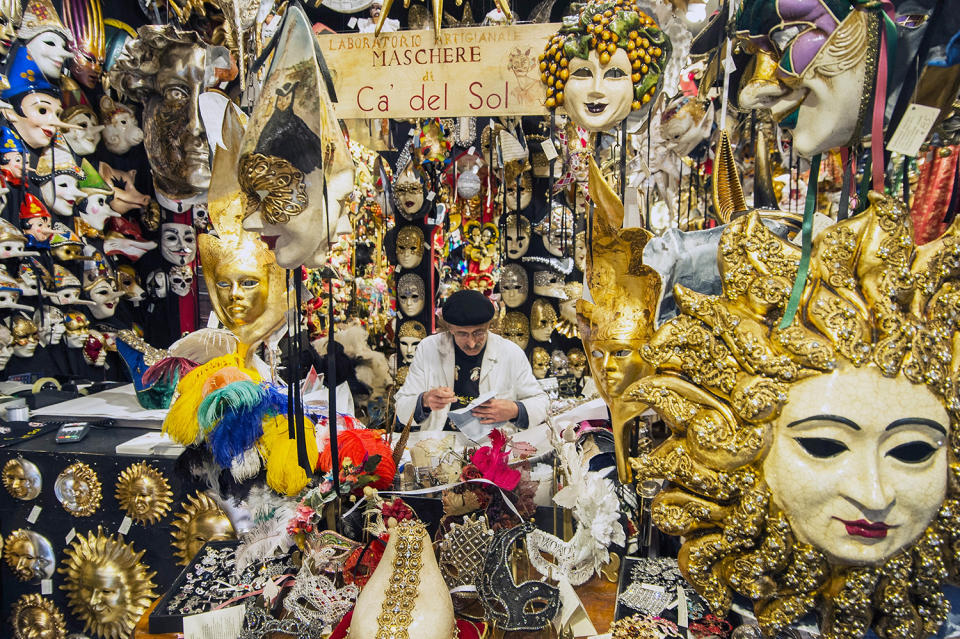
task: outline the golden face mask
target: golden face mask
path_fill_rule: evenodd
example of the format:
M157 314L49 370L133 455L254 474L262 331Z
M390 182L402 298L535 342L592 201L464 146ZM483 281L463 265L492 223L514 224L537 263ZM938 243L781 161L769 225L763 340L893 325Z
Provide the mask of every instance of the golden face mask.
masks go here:
M529 341L530 335L530 326L528 318L520 312L516 311L509 311L505 316L502 322L500 332L501 336L515 343L523 349L525 349Z
M218 505L206 494L199 491L188 497L187 501L182 504L183 510L176 515L172 531L174 554L178 559L178 565L187 565L206 542L236 539L236 534L230 520Z
M62 471L55 481L54 488L55 495L67 512L76 517L88 517L98 510L102 497L101 484L95 472L86 464L82 462L76 462Z
M799 308L792 320L783 320L800 259L800 249L774 235L755 212L733 220L724 233L717 256L724 293L714 298L677 286L678 316L658 329L643 354L655 371L625 392L627 399L656 408L672 431L671 437L652 452L630 460L637 480L667 480L669 488L655 498L652 520L666 533L688 536L679 557L686 578L718 613L727 610L734 592L752 598L763 633L774 634L814 608L822 612L821 632L828 637L861 637L869 628L886 637L925 637L936 633L948 610L941 586L960 559L944 541L960 536L960 509L950 466L957 457L958 369L955 347L960 222L955 221L941 238L917 248L913 243L908 209L899 202L871 191L867 211L825 229L816 240ZM930 560L943 570L927 571Z
M2 472L2 478L3 484L9 494L16 499L23 500L33 500L41 493L42 479L39 470L35 464L22 458L12 458L5 463Z
M169 483L162 473L145 462L140 462L127 467L121 472L117 479L115 496L122 510L134 521L143 524L155 523L169 512L172 498Z
M534 339L545 342L549 340L557 320L557 314L552 304L544 299L536 299L531 307L530 316L530 332Z
M64 551L64 557L57 571L64 576L61 589L65 591L72 614L84 624L84 631L108 639L119 639L130 636L136 623L156 597L154 575L142 560L145 551L137 552L131 543L123 543L122 538L104 534L102 527L98 527L96 533L79 534Z
M23 582L39 583L43 579L51 577L54 571L54 555L52 546L48 540L35 532L23 529L11 531L4 544L4 559L17 579Z
M538 346L533 349L531 356L531 365L534 375L537 379L541 379L547 376L550 363L550 354L543 348Z
M63 615L59 608L50 600L36 593L23 594L14 604L11 611L11 623L15 639L64 639L66 635L66 629Z
M416 268L421 262L423 257L425 245L424 235L422 231L419 227L407 225L401 228L398 232L396 238L396 246L397 262L402 268L409 269Z

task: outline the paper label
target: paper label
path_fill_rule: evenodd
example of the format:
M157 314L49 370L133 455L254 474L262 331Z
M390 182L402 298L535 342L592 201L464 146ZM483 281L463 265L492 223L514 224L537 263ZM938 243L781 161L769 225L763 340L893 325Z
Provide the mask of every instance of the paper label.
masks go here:
M574 588L566 579L561 579L558 584L560 593L561 605L561 610L559 614L554 620L554 625L558 633L562 636L564 629L569 628L573 637L587 637L596 635L597 631Z
M36 522L42 510L41 506L34 506L31 510L26 519L27 522L32 524Z
M557 151L551 139L548 138L541 143L542 148L548 162L553 160L558 157Z
M41 579L41 595L52 595L53 591L52 579Z
M475 146L471 146L468 151L467 154L472 156L475 152Z
M937 108L915 104L911 104L886 147L888 151L900 153L907 156L916 157L922 145L941 112Z
M68 533L65 538L65 541L68 545L76 536L76 532L75 528L71 528L71 529Z
M351 18L348 22L348 27L352 29L353 27L354 29L357 23L357 18L355 17L351 17Z
M132 520L129 516L125 516L122 521L117 531L122 535L126 535L129 531L132 524Z
M242 631L245 607L244 604L192 615L183 616L183 639L236 639Z
M427 193L427 200L432 202L435 198L436 196L435 192L431 191Z

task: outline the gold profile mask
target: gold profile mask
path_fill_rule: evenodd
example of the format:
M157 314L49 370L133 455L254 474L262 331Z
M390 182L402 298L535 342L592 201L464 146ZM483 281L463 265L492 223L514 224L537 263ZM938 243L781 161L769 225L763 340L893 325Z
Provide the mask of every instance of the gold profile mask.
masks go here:
M54 560L53 548L47 539L32 531L22 529L18 529L11 532L4 544L4 559L14 575L19 581L37 583L42 579L51 577L54 569Z
M131 543L123 543L122 538L104 534L102 527L98 527L96 533L79 534L64 551L64 557L58 570L64 576L61 589L65 591L72 614L84 624L84 631L106 639L121 639L131 636L135 625L155 598L154 574L142 560L145 551L137 552Z
M205 282L217 317L246 347L254 347L281 326L288 308L284 271L277 265L275 256L256 234L245 231L242 227L246 195L238 186L235 167L243 133L243 128L233 108L227 110L222 127L222 145L215 155L208 202L210 220L219 237L202 233L197 240Z
M870 628L883 637L917 638L935 635L948 610L941 586L960 562L953 540L960 537L960 502L951 467L960 454L956 427L959 409L957 348L960 223L955 221L941 238L919 247L913 244L908 208L894 200L870 191L868 210L825 229L815 240L808 274L795 316L783 319L800 262L800 249L773 234L754 211L729 223L717 253L723 291L719 296L702 295L678 286L676 296L681 313L658 329L643 354L655 372L631 386L624 395L632 401L655 408L673 434L653 451L630 460L637 480L666 480L668 488L657 496L651 513L656 526L669 534L687 536L679 556L684 575L719 615L727 611L735 592L754 600L754 611L765 635L771 636L817 607L821 613L823 637L862 637ZM860 455L885 459L898 454L897 442L918 439L919 435L885 444L898 428L871 405L886 401L878 390L855 407L862 423L838 428L862 438L874 428L875 440L847 439L842 449L816 449L823 441L814 418L781 424L781 414L796 415L790 395L823 380L837 379L840 386L869 375L874 389L895 384L937 406L950 423L938 425L927 447L942 466L925 466L922 457L896 462L916 473L936 473L926 491L918 491L862 521L836 521L836 538L869 553L905 528L916 528L913 536L864 561L838 562L827 538L805 540L784 493L773 489L768 464L786 431L794 447L831 466L811 477L810 466L777 470L807 493L839 481L835 493L814 504L829 517L828 505L841 500L844 485L866 481L878 492L890 489L889 476L898 466L866 478L840 473ZM913 502L933 501L925 517L902 517Z
M66 628L63 615L59 608L50 600L36 593L23 594L14 604L11 611L11 622L14 635L14 639L64 639L66 635Z
M116 498L122 510L135 522L146 524L155 523L169 512L172 499L169 483L160 471L145 462L140 462L129 466L119 474L116 485Z
M215 501L206 494L199 491L188 497L187 501L182 504L183 510L176 515L172 531L174 555L178 560L178 565L187 565L206 542L237 539L232 523Z
M4 465L2 472L2 478L3 484L9 494L16 499L23 500L31 500L40 495L42 480L39 470L36 465L20 457L8 460Z

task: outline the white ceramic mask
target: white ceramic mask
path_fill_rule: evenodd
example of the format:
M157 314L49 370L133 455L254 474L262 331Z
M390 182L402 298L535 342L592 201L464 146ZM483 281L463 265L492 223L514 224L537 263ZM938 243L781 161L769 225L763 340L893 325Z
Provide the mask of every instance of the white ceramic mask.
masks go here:
M49 210L63 216L72 216L74 204L86 197L85 193L77 187L78 179L70 174L55 175L52 179L46 181L40 188L41 195Z
M509 259L518 259L525 255L529 248L531 237L531 231L529 222L525 219L518 224L515 216L508 216L502 234L504 239L505 251Z
M35 312L33 321L38 326L39 344L45 347L61 342L66 329L64 322L64 315L58 308L48 305L44 307L42 318L39 309Z
M182 266L192 263L197 253L196 231L192 225L176 223L166 223L161 226L161 239L160 243L161 253L164 259L173 264Z
M516 308L522 305L527 300L529 292L529 281L528 276L524 268L518 264L508 264L502 271L500 283L500 289L501 297L508 308Z
M146 283L148 292L153 297L160 299L166 298L167 292L167 277L165 272L161 270L157 270L148 275Z
M111 317L115 314L118 301L122 295L117 289L116 281L110 279L102 279L95 283L88 293L90 300L94 304L90 307L90 311L94 318L99 319L105 319Z
M0 370L4 369L9 361L13 353L13 339L9 328L4 325L0 327Z
M423 311L425 304L425 285L422 279L417 274L408 273L401 276L398 282L397 289L397 293L398 305L403 314L407 317L415 317Z
M126 154L130 149L143 141L144 137L143 130L139 127L135 115L124 108L111 115L105 122L102 137L104 145L110 152L120 155Z
M399 349L403 363L408 365L412 363L417 348L422 339L415 336L405 336L398 339Z
M77 129L67 129L63 135L73 152L80 156L86 156L94 153L100 142L104 127L97 122L95 116L82 110L65 121L81 128Z
M80 205L78 209L80 218L87 224L98 231L103 231L107 219L111 217L119 217L120 215L111 208L107 200L108 196L99 193L95 193L88 196Z
M55 84L59 82L62 67L65 61L72 57L66 38L62 34L52 31L44 31L31 38L26 45L28 52L46 78Z
M575 56L569 60L569 74L564 90L564 107L573 122L585 129L595 132L607 131L616 126L628 116L632 107L634 96L634 87L631 77L631 63L626 50L618 48L607 64L601 64L597 52L591 49L586 60Z

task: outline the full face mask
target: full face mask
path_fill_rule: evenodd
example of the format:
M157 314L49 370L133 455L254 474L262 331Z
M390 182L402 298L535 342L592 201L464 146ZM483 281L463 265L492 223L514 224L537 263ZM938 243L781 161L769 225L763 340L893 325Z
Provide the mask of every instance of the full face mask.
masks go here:
M546 349L538 346L533 349L531 356L531 364L533 375L538 379L542 379L546 377L548 373L550 362L550 356Z
M396 244L397 262L402 268L409 269L415 268L421 263L425 248L425 242L423 232L419 227L413 226L403 226L397 234Z
M92 110L79 110L63 117L64 121L79 128L65 130L64 137L73 152L80 156L86 156L94 153L101 140L101 135L104 127L100 125Z
M568 350L567 355L567 359L570 372L575 378L580 379L584 376L587 364L586 360L586 356L583 350L578 348Z
M18 37L26 43L26 49L45 77L53 83L59 80L64 62L73 56L71 49L74 45L73 34L62 23L53 5L47 0L33 0L27 3L18 32Z
M72 216L74 206L87 195L79 188L78 184L84 177L81 168L75 164L69 151L54 146L47 150L41 157L31 178L35 183L39 185L42 198L49 210L61 216Z
M506 211L512 212L525 210L531 203L533 195L533 186L531 174L529 170L524 170L518 174L516 168L509 164L507 169L505 169L504 181L501 187L504 189L503 202Z
M397 285L397 295L398 305L405 317L416 317L423 311L426 301L426 294L424 281L420 276L413 273L408 273L401 276Z
M124 299L132 303L136 306L145 298L145 290L140 284L139 277L132 265L123 264L117 267L117 280L119 287Z
M638 111L651 102L662 82L662 74L670 54L670 41L653 20L632 1L613 7L601 0L593 0L579 6L579 14L573 19L566 22L563 30L551 37L539 62L548 65L543 79L547 97L545 105L552 110L561 105L575 125L592 132L607 131L621 123L633 111Z
M32 149L39 151L51 143L58 129L70 128L59 118L62 109L59 89L50 84L42 75L35 62L30 58L26 48L21 48L17 52L8 72L8 79L10 87L0 92L0 97L14 108L3 110L3 114L25 144Z
M521 259L528 252L531 236L531 226L530 222L526 217L515 214L506 216L505 225L502 232L506 256L511 259Z
M195 228L191 225L176 223L166 223L161 226L161 237L160 246L162 256L170 263L182 266L191 264L196 256L197 249Z
M38 333L38 329L35 323L23 315L17 315L12 319L11 331L13 339L13 355L22 358L27 358L32 357L38 345L39 340Z
M22 234L9 222L5 219L0 219L0 259L7 259L24 257L32 255L37 255L37 253L32 251L26 251L27 238ZM32 194L26 193L27 198L32 198Z
M534 294L545 297L564 299L565 297L563 277L559 274L550 270L539 270L533 272L533 290Z
M411 220L422 214L426 200L427 189L426 184L426 176L411 163L395 178L393 186L394 199L399 211L406 219Z
M522 306L527 299L529 291L529 282L526 270L520 264L508 264L503 269L501 273L500 286L501 297L508 308L516 308Z
M533 304L530 313L530 332L534 339L543 342L549 341L557 319L557 315L553 306L546 299L536 299Z
M86 88L93 89L99 84L106 56L106 47L105 28L102 12L97 5L90 0L66 0L62 3L64 19L71 31L75 44L72 48L74 54L70 65L73 77Z
M103 124L102 138L104 146L111 152L118 155L126 154L131 148L143 142L144 134L138 123L136 116L132 108L125 104L114 101L106 96L102 96L100 102L101 120Z
M13 338L10 329L4 325L0 325L0 370L4 369L9 361L13 353Z
M84 292L92 303L90 307L90 313L96 319L105 319L111 317L115 314L118 302L123 294L118 290L118 286L115 278L111 276L106 276L97 278L90 284L84 287Z
M83 313L78 311L69 311L65 313L65 343L69 348L78 349L83 348L89 335L90 327L89 321Z
M26 501L32 500L39 496L42 488L42 478L39 468L33 463L21 457L16 457L8 460L4 465L2 471L2 482L9 495L16 499ZM9 345L12 340L8 328L4 325L0 325L0 341L9 351ZM5 356L9 359L9 353Z
M501 336L516 344L522 349L526 349L530 336L530 326L528 318L520 312L516 311L510 311L505 314L500 332Z
M397 333L398 349L403 363L408 365L412 363L417 348L420 342L427 336L427 332L423 324L417 321L408 321L403 323Z
M134 209L147 207L150 202L150 198L135 188L136 170L122 171L113 168L104 162L100 162L97 168L98 172L113 191L114 196L110 203L111 208L119 214L124 214Z
M169 272L169 285L170 291L179 296L183 297L191 293L194 278L193 269L189 266L173 266Z
M193 211L193 224L199 233L205 231L210 227L210 219L207 205L202 203L194 204Z
M23 11L23 4L18 0L3 0L0 4L0 62L5 62L11 47L17 36L17 29L22 21Z
M168 288L167 278L166 273L162 270L158 269L149 274L146 281L147 291L151 297L158 299L162 299L166 297Z
M544 248L553 256L560 257L570 253L572 246L574 231L574 214L572 210L559 203L554 203L550 215L545 217L536 224L535 231L541 235Z
M39 309L35 311L33 320L38 328L38 333L39 345L45 347L60 343L66 330L64 322L65 316L58 308L48 305L44 307L42 314Z

